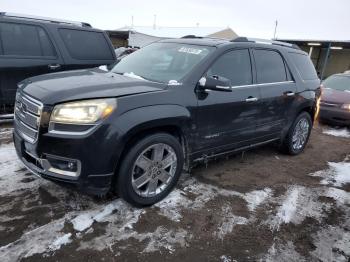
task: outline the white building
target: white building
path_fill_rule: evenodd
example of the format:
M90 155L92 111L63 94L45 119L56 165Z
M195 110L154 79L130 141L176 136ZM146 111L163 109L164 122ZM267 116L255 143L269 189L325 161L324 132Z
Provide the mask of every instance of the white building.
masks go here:
M237 34L229 27L225 28L219 27L172 27L150 26L127 26L111 31L107 31L115 47L126 46L138 47L142 47L151 43L162 39L175 38L180 38L184 36L191 35L199 36L203 37L205 36L222 38L229 39L233 39L237 37Z

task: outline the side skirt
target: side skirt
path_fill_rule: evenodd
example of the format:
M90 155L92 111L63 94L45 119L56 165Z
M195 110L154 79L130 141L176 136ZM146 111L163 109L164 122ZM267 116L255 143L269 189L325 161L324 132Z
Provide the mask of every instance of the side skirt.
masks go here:
M233 149L234 150L225 151L220 153L209 155L203 155L202 157L192 160L193 164L200 162L204 162L207 163L207 161L214 158L221 157L227 155L244 151L249 150L256 147L274 142L280 140L280 138L275 138L269 140L253 144L244 147Z

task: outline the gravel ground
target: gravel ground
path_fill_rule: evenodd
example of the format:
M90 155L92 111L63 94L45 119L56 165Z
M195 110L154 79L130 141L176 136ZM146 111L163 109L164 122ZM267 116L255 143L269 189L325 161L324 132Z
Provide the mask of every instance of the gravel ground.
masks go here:
M150 208L136 209L117 198L96 199L36 177L25 170L17 159L11 139L11 126L1 126L0 134L0 261L121 261L263 261L350 261L350 130L318 126L314 128L310 142L303 154L293 157L280 154L275 146L267 146L224 159L210 162L208 166L197 166L190 175L184 173L177 188L163 201Z

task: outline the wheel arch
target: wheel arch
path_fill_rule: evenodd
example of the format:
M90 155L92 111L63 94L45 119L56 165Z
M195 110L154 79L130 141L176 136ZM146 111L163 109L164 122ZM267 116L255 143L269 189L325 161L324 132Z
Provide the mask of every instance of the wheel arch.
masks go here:
M185 161L184 168L188 169L189 165L189 156L191 136L189 130L192 124L190 113L186 108L176 105L162 105L158 106L154 106L138 108L127 112L120 116L117 121L118 123L118 129L121 135L120 143L118 143L118 154L115 155L116 163L114 170L114 179L115 181L122 161L126 154L133 145L145 137L152 134L159 133L166 133L175 137L181 145L183 150Z

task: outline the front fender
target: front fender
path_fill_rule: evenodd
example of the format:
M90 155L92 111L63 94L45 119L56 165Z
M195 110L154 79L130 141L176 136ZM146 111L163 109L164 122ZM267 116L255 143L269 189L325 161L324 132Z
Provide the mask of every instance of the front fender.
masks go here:
M191 120L191 116L189 111L184 107L177 105L156 105L152 106L149 106L137 108L126 112L119 116L117 122L118 128L122 134L132 134L146 128L153 128L159 126L169 125L176 126L180 127L185 130L189 127Z
M125 145L132 137L141 132L152 129L161 128L167 126L177 127L189 141L189 142L194 140L190 138L191 134L190 130L192 123L192 117L188 109L182 106L176 105L156 105L143 107L130 110L119 116L113 124L115 126L114 130L118 130L118 149L115 158L119 159L120 155L124 149Z

